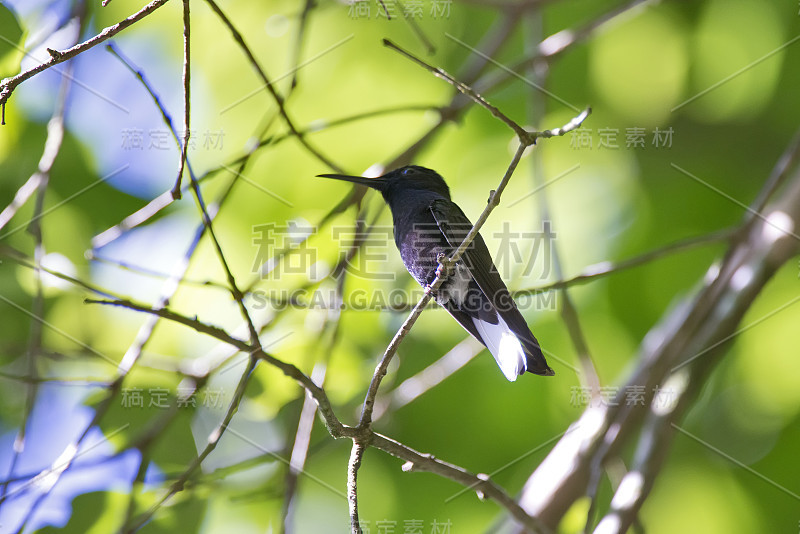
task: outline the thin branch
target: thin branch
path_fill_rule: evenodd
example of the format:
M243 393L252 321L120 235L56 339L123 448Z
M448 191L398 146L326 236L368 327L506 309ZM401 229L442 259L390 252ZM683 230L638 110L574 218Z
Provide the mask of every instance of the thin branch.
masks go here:
M82 53L96 45L114 36L131 25L137 22L165 4L169 0L153 0L139 11L127 18L112 26L106 28L93 37L64 51L48 50L51 56L49 60L36 66L13 77L4 79L0 85L0 105L4 105L18 85L37 74L53 66L68 60Z
M446 278L438 274L430 288L413 309L393 338L384 353L374 373L371 381L363 404L359 427L368 429L371 424L375 401L381 381L388 371L388 367L400 344L405 337L424 309L431 298L435 290L439 288Z
M352 534L362 534L359 517L358 506L357 474L361 464L364 452L367 446L362 440L354 439L348 464L348 474L347 493Z
M147 205L128 216L121 222L99 234L92 239L92 248L101 248L120 236L126 231L146 222L172 203L175 199L181 196L174 196L174 191L166 191L150 201ZM170 131L178 149L182 153L181 164L181 175L184 161L191 170L190 164L183 149L186 143L182 143L171 117L152 86L144 75L143 71L134 65L114 44L110 43L105 48L114 56L131 72L135 75L154 102L162 117L163 121ZM206 176L214 174L222 169L218 169L207 172Z
M91 248L101 248L118 238L124 233L140 225L149 220L161 211L173 203L174 199L172 195L171 191L165 191L149 202L146 205L135 212L127 216L119 223L109 228L92 238L91 243Z
M191 90L190 76L191 72L190 49L190 0L183 0L183 31L184 49L183 72L184 117L184 132L182 145L180 151L180 160L178 173L175 184L171 192L172 197L177 200L181 198L181 186L184 169L186 163L187 153L190 137L191 112L190 114Z
M293 526L296 506L297 488L300 474L303 473L310 445L312 432L317 412L316 403L311 395L303 389L303 400L291 453L287 468L285 483L282 530L283 534L289 534L295 531ZM320 362L314 365L311 375L311 379L321 386L324 384L327 368L327 362ZM325 353L330 354L331 349ZM336 324L340 323L337 319Z
M31 175L27 181L18 189L12 201L0 213L0 231L12 219L21 206L22 207L38 188L44 177L42 173L37 171ZM46 140L45 147L45 153L48 153Z
M435 67L420 59L409 52L403 49L388 39L383 39L383 44L388 47L398 52L402 55L421 66L430 72L435 76L445 80L459 91L487 110L494 116L506 124L516 133L520 140L529 139L529 134L525 129L487 101L479 94L469 86L457 80L441 68Z
M452 480L475 492L480 499L487 498L492 499L509 512L512 517L530 533L546 533L551 532L539 520L530 515L501 488L490 479L488 475L482 474L473 474L460 467L441 460L429 454L421 453L397 441L377 433L372 433L370 445L405 461L402 469L406 472L419 471L430 472Z
M463 80L465 84L471 84L475 82L489 63L488 58L494 57L513 35L515 30L521 19L517 9L512 8L508 9L504 9L500 21L493 25L486 33L476 48L484 52L480 55L477 54L469 56L474 60L464 68L460 74L459 78Z
M443 79L452 85L459 91L487 110L494 116L510 127L516 134L520 142L527 147L536 143L537 139L561 136L579 127L591 113L591 107L587 108L562 127L543 131L528 131L487 101L476 91L471 87L457 80L440 68L432 66L396 45L387 39L383 39L384 45L392 48L438 77Z
M425 49L429 56L436 52L436 47L426 35L413 15L409 14L404 4L399 0L388 0L395 4L404 14L402 18L420 42ZM387 19L390 18L387 10Z
M590 21L576 29L569 29L563 30L541 41L536 49L535 54L515 65L514 70L523 69L531 65L538 60L545 59L550 62L574 45L583 41L590 37L599 29L620 16L644 5L653 0L632 0L615 7L599 16L592 17Z

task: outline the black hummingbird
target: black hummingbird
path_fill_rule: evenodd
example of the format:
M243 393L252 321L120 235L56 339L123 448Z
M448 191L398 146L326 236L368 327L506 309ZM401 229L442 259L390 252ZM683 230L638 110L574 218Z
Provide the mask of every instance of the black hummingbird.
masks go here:
M547 364L538 342L530 330L493 263L490 253L482 237L478 234L456 264L448 277L435 295L437 303L443 307L472 335L489 349L507 379L513 381L526 371L539 375L550 376L555 374ZM377 178L332 174L322 174L317 176L347 181L369 187L380 192L392 211L395 242L407 271L424 287L430 285L435 278L439 254L451 255L470 231L472 224L457 204L451 201L449 187L437 172L424 167L412 165L399 168Z

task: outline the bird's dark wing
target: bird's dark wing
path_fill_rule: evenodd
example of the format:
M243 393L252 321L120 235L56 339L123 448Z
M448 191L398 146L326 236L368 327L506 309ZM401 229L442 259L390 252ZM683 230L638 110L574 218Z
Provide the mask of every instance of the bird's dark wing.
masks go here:
M479 233L465 251L460 260L468 268L473 279L496 312L501 316L523 345L528 356L527 370L537 374L552 375L553 371L548 366L542 353L538 342L524 320L492 260L490 253L482 237ZM441 199L432 201L429 208L442 234L454 250L463 242L473 225L460 208L451 201ZM475 316L468 310L469 315Z

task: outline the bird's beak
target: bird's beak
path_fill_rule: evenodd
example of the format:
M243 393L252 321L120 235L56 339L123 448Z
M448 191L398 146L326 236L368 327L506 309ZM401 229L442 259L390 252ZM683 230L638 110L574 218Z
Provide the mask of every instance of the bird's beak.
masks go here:
M362 176L358 176L334 174L321 174L316 176L318 177L331 178L366 186L382 192L386 187L387 183L387 179L383 177L373 178L367 178Z

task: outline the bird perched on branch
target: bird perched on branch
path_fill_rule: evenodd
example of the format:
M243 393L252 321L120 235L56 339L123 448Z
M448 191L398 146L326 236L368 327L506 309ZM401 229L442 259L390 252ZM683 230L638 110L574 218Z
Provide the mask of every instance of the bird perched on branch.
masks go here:
M479 233L466 249L435 295L436 302L443 307L472 335L489 349L506 378L512 382L525 371L549 377L555 373L547 364L538 342L528 327L494 265L490 253ZM449 189L443 178L436 172L428 168L412 165L397 169L377 178L332 174L322 174L317 176L346 181L366 186L379 191L390 208L393 216L395 242L407 271L426 289L435 280L440 255L450 256L461 244L473 226L461 209L451 199Z

